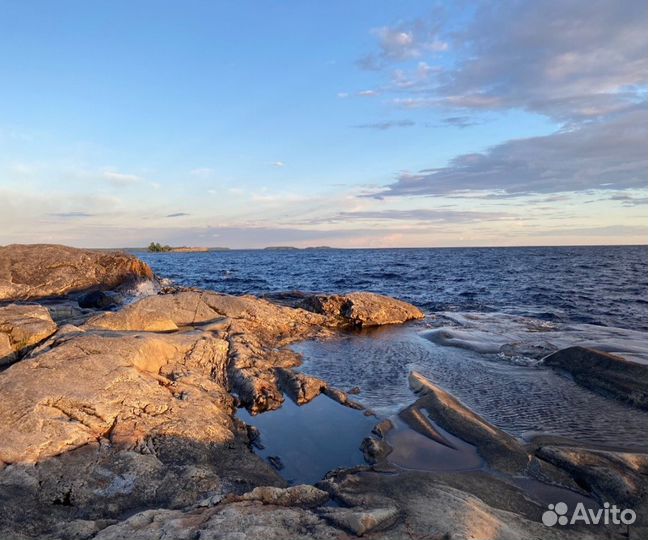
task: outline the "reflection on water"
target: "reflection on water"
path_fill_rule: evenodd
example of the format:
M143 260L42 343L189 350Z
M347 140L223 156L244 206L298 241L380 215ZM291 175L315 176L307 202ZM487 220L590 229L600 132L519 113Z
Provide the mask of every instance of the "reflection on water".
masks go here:
M467 443L444 430L434 423L434 428L448 441L455 447L453 448L443 445L409 428L399 417L392 417L394 429L388 432L385 438L387 443L394 448L388 457L390 463L400 468L433 471L454 471L476 469L481 468L484 462L473 445Z
M265 448L256 452L264 458L278 456L283 466L279 473L291 483L313 483L321 480L328 471L340 467L350 467L365 464L362 452L359 450L362 440L369 435L376 422L376 418L364 416L363 412L343 406L325 396L321 395L306 405L298 406L288 398L280 409L252 416L243 409L238 412L238 417L247 423L256 426L261 432L261 442Z
M391 416L415 400L408 387L407 378L410 370L416 370L451 393L490 422L516 436L527 437L537 433L554 434L584 442L645 451L647 446L645 434L648 429L648 415L624 404L598 395L576 384L570 379L542 366L514 365L493 355L482 355L472 351L435 344L417 335L417 326L384 328L359 334L349 334L333 340L301 343L293 347L304 355L303 372L323 378L343 390L358 385L362 392L354 398L384 417Z

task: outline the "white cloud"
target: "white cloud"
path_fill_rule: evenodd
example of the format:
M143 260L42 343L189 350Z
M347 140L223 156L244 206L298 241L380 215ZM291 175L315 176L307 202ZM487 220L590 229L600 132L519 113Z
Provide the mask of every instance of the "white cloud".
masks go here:
M271 165L276 168L281 168L285 167L285 163L282 161L274 161L276 162L272 162Z
M454 55L444 70L430 65L425 60L434 59L448 49L447 43L439 40L438 19L427 21L418 20L376 30L378 52L372 57L379 68L416 58L421 60L414 74L400 68L392 74L392 90L399 93L393 103L408 108L438 107L483 110L520 108L546 115L561 122L587 121L620 110L644 98L648 81L648 63L646 29L648 22L648 2L625 2L621 8L617 0L538 0L530 3L511 0L486 0L481 2L471 22L461 30L449 35Z
M138 176L133 174L128 174L122 173L115 171L107 170L102 173L102 178L114 186L119 187L126 187L140 182L142 178Z

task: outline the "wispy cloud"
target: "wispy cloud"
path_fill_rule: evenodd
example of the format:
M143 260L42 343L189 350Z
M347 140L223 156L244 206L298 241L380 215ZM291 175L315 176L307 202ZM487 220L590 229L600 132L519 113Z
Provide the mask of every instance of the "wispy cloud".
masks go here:
M132 174L128 174L115 171L107 170L102 173L102 178L106 181L112 185L116 187L125 187L130 186L136 184L142 180L142 178L136 175Z
M421 209L401 210L391 209L389 210L355 211L348 211L340 212L331 216L311 219L304 222L309 224L334 223L340 223L360 221L378 222L383 221L404 221L411 222L459 224L516 219L516 215L506 212L468 211L440 209Z
M618 201L624 206L630 207L648 205L648 196L642 197L635 197L625 194L617 194L608 198L607 200Z
M282 161L275 161L271 163L272 166L276 168L281 168L285 167L285 163Z
M563 131L546 136L515 140L500 144L483 153L464 154L453 159L446 167L423 170L417 173L400 173L397 180L375 195L378 198L394 196L433 196L473 192L485 194L497 193L501 196L514 196L582 191L595 189L618 190L645 187L648 156L645 151L645 144L648 139L648 112L643 104L634 109L614 116L605 121L588 124L577 130Z
M387 129L403 127L411 127L417 125L411 120L394 120L392 121L378 122L374 123L360 124L352 126L352 127L362 129L387 130Z
M446 51L450 45L441 37L441 25L437 23L430 23L420 20L409 23L402 23L395 26L385 26L373 29L372 34L378 39L379 51L365 56L358 61L358 65L363 69L374 70L379 69L392 62L408 60L419 58L426 54Z
M463 129L472 126L480 124L482 122L475 118L470 116L451 116L442 119L441 122L446 125Z
M172 213L165 216L167 218L174 218L188 216L191 214L183 212L178 212L176 213Z
M85 212L77 211L73 211L69 212L61 212L49 213L48 216L66 219L81 218L85 218L94 216L95 214Z

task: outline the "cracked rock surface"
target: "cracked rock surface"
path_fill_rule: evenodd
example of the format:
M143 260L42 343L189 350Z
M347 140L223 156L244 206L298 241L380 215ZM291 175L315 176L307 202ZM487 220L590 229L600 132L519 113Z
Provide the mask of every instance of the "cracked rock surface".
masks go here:
M147 265L132 255L121 253L78 249L65 246L44 244L26 245L15 245L0 247L0 302L19 301L64 295L94 288L103 289L114 288L127 282L142 279L153 279L153 273Z
M52 319L48 310L42 306L34 305L11 305L0 307L0 366L11 363L19 358L23 353L50 336L56 331L57 325Z

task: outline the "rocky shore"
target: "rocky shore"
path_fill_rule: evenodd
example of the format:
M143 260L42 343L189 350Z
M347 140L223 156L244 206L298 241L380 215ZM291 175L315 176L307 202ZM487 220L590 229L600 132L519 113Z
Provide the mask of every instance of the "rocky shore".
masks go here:
M424 318L422 312L412 305L377 294L232 296L210 291L161 287L149 267L131 255L45 245L0 247L0 538L9 540L46 539L334 539L358 537L398 539L475 538L639 538L646 534L648 455L579 446L572 441L545 437L526 444L499 430L420 374L412 373L409 380L417 400L398 416L409 428L462 460L459 445L473 450L484 464L457 472L406 470L389 461L398 439L391 421L377 418L373 436L358 442L365 454L367 465L331 472L315 485L289 485L273 466L252 450L260 433L235 415L240 407L257 414L281 408L287 397L301 406L315 399L330 399L369 415L349 394L299 370L301 359L289 346L305 339L327 339L339 333ZM546 527L540 519L548 504L563 498L599 507L605 502L636 510L637 522L632 525ZM645 395L630 386L646 374L644 370L624 377L618 360L598 357L591 389L619 397L630 391L629 403L645 407ZM587 381L587 355L564 352L545 363ZM143 281L151 294L131 302L130 291Z

